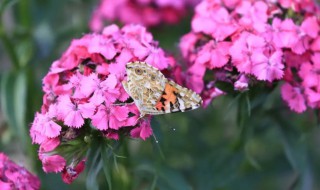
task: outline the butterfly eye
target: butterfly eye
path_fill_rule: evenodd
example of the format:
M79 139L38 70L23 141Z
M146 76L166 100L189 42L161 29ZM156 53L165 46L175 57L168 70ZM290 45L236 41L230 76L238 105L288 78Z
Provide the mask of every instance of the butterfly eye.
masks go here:
M135 68L135 73L139 75L141 75L143 73L142 69L137 68L136 70Z
M150 77L152 81L155 81L156 80L156 76L155 75L151 75Z

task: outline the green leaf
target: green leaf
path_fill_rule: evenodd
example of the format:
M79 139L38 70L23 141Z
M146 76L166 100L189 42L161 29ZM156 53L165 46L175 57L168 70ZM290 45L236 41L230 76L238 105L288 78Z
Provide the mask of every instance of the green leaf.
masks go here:
M163 189L180 190L187 190L192 189L190 185L188 183L179 172L176 171L171 169L162 167L158 172L159 175L158 186L159 189Z
M20 68L22 68L26 66L30 61L33 55L34 47L32 41L29 39L25 39L27 40L20 41L18 45L17 46L16 51L19 56L18 58L19 60Z
M154 175L154 176L150 189L152 190L156 190L156 186L158 179L158 175Z
M109 166L111 165L109 160L111 159L112 152L108 146L105 146L102 142L101 149L101 155L103 166L104 175L105 175L109 190L112 190L112 184L110 170L111 170Z
M88 189L97 190L99 189L99 185L97 179L99 173L102 168L103 162L102 164L101 153L101 149L97 141L98 140L93 140L93 141L90 148L88 152L88 154L87 159L88 157L87 164L86 163L88 170L87 170L86 187Z
M10 127L13 133L16 134L20 138L23 145L27 145L27 135L26 112L27 80L27 76L24 70L18 72L14 72L3 74L1 81L1 107L4 113L5 118L9 124Z
M2 15L5 10L11 6L18 2L18 0L2 0L0 3L0 16L2 19Z

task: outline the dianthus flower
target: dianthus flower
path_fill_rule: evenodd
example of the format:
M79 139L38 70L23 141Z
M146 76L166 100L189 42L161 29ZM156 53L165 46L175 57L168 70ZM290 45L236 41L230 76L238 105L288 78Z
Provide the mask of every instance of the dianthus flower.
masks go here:
M320 14L319 9L313 1L306 1L305 7L302 1L279 1L263 0L259 1L239 0L230 1L222 0L204 0L195 7L195 14L191 22L192 31L182 37L180 41L180 50L188 65L186 76L187 86L201 94L204 99L204 106L208 105L214 97L227 93L217 87L219 82L229 83L238 91L248 90L250 86L260 81L267 83L276 83L281 80L285 80L286 84L282 87L282 97L289 105L292 110L299 112L306 110L306 104L313 108L320 107L320 99L317 81L318 55L320 42L319 37L319 17L315 16Z
M73 40L70 46L57 61L54 61L48 73L43 79L43 104L40 112L36 113L30 132L33 143L40 144L39 155L45 172L62 172L63 181L70 183L84 170L85 155L90 145L90 139L103 137L106 141L116 140L125 135L145 140L153 133L150 124L151 117L139 118L140 114L133 101L125 91L121 83L126 76L125 67L126 63L132 61L145 61L166 73L176 72L177 67L172 57L166 57L164 52L153 39L152 35L144 27L137 25L127 25L120 29L115 25L110 25L103 30L102 34L88 34L79 39Z
M36 176L32 174L23 167L20 166L15 163L8 158L4 153L0 153L0 189L3 190L11 190L15 189L20 190L36 190L40 189L40 180Z
M90 27L92 31L100 31L103 27L105 21L114 21L116 20L127 24L132 23L137 24L141 24L147 26L155 26L164 23L172 24L176 23L186 14L187 8L192 6L199 2L200 0L140 0L121 0L117 1L109 0L101 0L99 5L93 14L92 18L90 22Z

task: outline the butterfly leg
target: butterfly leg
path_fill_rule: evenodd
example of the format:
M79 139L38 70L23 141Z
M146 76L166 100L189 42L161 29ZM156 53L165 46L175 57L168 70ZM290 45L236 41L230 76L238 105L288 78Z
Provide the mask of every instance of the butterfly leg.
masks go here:
M120 103L110 104L113 106L120 106L133 105L134 103L135 102L132 102L128 103Z

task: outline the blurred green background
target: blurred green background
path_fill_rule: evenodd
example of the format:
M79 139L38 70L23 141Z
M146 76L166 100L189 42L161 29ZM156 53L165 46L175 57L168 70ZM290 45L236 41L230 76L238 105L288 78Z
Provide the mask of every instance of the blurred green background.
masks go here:
M152 126L158 142L152 137L145 141L130 139L126 139L115 153L120 156L110 160L112 189L171 189L182 190L193 189L197 190L270 189L320 189L320 131L318 125L319 111L309 110L303 114L294 114L282 102L278 85L271 88L259 87L244 93L219 97L207 108L185 113L170 114L153 117ZM92 12L99 1L79 0L0 0L0 102L1 106L0 119L0 151L9 155L13 160L29 169L41 179L42 189L50 190L59 189L85 189L87 170L71 185L67 185L62 182L60 174L45 174L37 157L37 145L32 145L28 131L35 112L39 110L42 103L41 80L54 60L59 58L73 38L78 38L89 31L88 25ZM150 29L155 39L159 41L161 47L176 55L178 60L183 64L179 57L178 46L179 38L190 30L191 13L180 24L173 26L161 26ZM97 182L93 185L102 189L109 188L105 177L101 171L96 177Z

